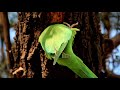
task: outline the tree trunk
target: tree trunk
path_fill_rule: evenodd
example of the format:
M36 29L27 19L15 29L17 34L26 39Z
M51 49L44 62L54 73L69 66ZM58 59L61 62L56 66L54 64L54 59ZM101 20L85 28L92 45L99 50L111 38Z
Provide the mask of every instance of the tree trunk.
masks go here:
M8 69L12 67L13 61L13 57L11 56L13 56L11 52L11 46L10 37L9 30L10 26L9 23L8 16L7 12L0 12L0 23L3 35L4 36L0 36L3 37L1 39L3 42L3 38L6 46L7 56L7 61L8 59L7 63L8 61L8 65L11 65L7 67ZM1 33L1 35L2 35L2 34ZM3 55L3 57L4 57L4 56Z
M74 73L69 69L67 67L61 66L57 64L54 67L53 65L53 61L46 58L45 54L38 41L38 39L43 30L50 24L68 22L66 23L72 24L78 22L79 24L77 28L81 29L80 30L80 32L78 32L75 38L73 48L75 54L82 59L85 64L99 77L103 77L102 76L101 72L103 68L104 69L102 60L103 61L102 57L104 53L102 42L103 42L103 38L101 35L100 30L98 13L92 12L19 12L18 15L18 23L16 26L16 32L15 43L13 47L12 46L12 51L14 58L14 65L12 68L12 75L13 73L14 77L21 78L33 78L31 77L38 78L76 78Z

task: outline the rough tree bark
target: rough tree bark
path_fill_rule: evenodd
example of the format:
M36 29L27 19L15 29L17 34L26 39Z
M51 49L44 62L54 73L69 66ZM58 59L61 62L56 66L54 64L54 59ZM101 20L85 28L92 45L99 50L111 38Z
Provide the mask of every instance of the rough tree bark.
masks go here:
M79 24L77 28L80 28L80 32L78 32L75 38L73 49L76 55L80 57L87 66L99 77L103 77L103 74L101 73L102 69L104 69L103 57L104 53L104 47L102 47L106 45L103 45L104 39L101 34L100 31L99 20L98 13L96 12L19 12L18 15L18 23L16 26L16 32L15 43L13 47L12 46L12 51L14 58L14 64L12 68L12 74L14 74L14 77L21 78L68 78L76 78L74 73L66 67L55 64L57 65L53 66L53 61L46 58L44 52L41 47L38 41L39 36L44 29L49 25L51 24L58 23L66 22L70 24L72 24L78 22L79 22Z

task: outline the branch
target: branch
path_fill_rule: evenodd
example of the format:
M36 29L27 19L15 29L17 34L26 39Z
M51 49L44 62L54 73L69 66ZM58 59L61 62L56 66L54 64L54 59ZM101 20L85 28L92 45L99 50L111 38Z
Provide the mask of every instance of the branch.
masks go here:
M115 47L116 48L119 44L120 46L120 34L117 34L116 36L111 39L105 39L103 45L104 43L104 53L105 51L104 55L104 59L108 58L109 57L109 53L110 55ZM106 70L107 72L107 77L110 78L120 78L120 75L117 75L112 72L113 71Z
M1 39L1 51L2 59L1 59L3 63L5 59L4 50L4 44L3 46L4 42L4 39L2 34L0 35Z
M110 39L108 39L104 38L104 42L103 43L104 48L105 56L108 56L111 52L112 54L113 49L117 47L119 44L120 46L120 34L119 34L114 37Z
M3 28L4 41L6 45L7 57L9 65L10 63L11 58L10 60L10 58L11 46L9 33L9 29L10 25L9 24L7 12L0 12L0 24L2 24Z
M115 74L111 71L107 70L107 78L120 78L120 75L117 75Z
M112 39L114 46L115 49L120 43L120 34L119 34L114 37Z

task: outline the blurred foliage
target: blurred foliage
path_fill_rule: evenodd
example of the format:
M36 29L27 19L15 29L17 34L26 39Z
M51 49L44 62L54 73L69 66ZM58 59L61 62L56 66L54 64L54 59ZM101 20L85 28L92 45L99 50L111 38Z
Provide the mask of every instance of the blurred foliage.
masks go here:
M119 32L120 34L120 12L100 12L99 15L104 28L103 31L105 32L102 34L106 35L107 33L109 37L110 36L109 38L112 38L113 37L113 33L115 37L116 34L117 36ZM106 61L106 66L108 70L114 74L119 74L120 76L120 70L118 73L115 71L120 69L120 45L116 48L114 48L113 52L109 55L109 59L108 57ZM114 30L114 33L113 32Z
M8 20L9 18L10 27L13 27L16 22L17 24L18 19L17 12L8 12Z
M104 26L104 29L107 29L109 27L112 29L120 30L120 12L100 12L99 15L102 22Z

